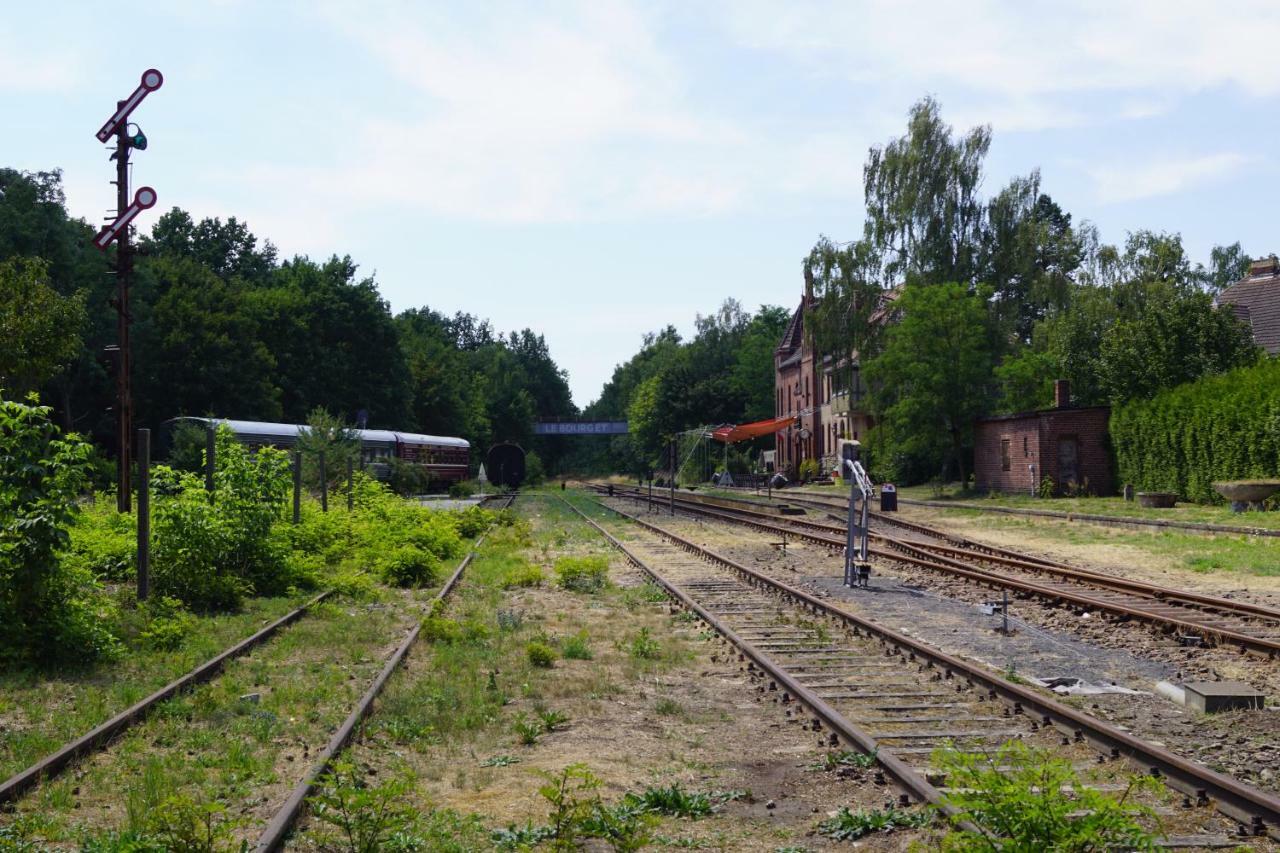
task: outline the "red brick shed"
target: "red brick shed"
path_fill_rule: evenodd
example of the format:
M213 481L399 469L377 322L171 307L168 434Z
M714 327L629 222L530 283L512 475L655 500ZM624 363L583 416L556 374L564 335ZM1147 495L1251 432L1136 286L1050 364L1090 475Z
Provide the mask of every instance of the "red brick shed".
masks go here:
M1075 408L1070 405L1068 383L1063 379L1055 382L1055 408L981 419L975 423L975 482L979 490L1031 493L1046 475L1053 480L1056 495L1079 489L1097 495L1113 494L1111 457L1108 432L1109 406Z

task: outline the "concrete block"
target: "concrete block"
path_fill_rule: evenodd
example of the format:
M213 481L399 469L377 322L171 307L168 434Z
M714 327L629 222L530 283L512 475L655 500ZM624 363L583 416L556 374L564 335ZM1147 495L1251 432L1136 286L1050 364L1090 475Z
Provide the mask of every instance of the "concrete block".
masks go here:
M1239 682L1221 681L1223 682L1192 682L1184 685L1186 706L1205 713L1242 709L1263 709L1265 702L1265 695L1249 685Z

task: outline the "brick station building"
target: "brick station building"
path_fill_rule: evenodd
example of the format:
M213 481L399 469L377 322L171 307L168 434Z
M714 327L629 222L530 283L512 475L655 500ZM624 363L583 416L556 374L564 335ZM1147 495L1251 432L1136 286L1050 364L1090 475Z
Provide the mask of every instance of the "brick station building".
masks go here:
M1280 355L1280 260L1274 256L1251 262L1247 277L1223 290L1215 299L1215 305L1229 307L1238 318L1250 326L1255 342L1271 356Z
M1059 379L1054 386L1055 408L980 419L975 424L975 484L979 490L1030 493L1037 491L1044 476L1052 478L1055 495L1078 490L1097 495L1113 494L1111 455L1108 428L1110 409L1105 406L1077 408L1070 405L1069 383Z
M796 476L800 462L807 459L818 460L824 474L835 468L839 444L844 439L865 440L874 420L867 409L868 389L861 377L857 351L851 351L835 356L817 354L805 336L805 319L816 303L812 279L806 274L805 291L775 352L775 418L795 418L795 424L775 433L777 470ZM901 291L895 288L881 292L879 305L868 320L875 325L894 320L894 304ZM851 376L854 381L837 381L837 376ZM851 397L849 385L856 386Z

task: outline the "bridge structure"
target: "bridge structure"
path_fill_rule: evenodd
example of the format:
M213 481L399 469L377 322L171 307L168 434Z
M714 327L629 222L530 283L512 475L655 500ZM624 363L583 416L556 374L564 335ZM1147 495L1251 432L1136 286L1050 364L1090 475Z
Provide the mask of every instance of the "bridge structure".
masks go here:
M539 421L534 424L534 435L541 436L570 435L623 435L629 432L628 421Z

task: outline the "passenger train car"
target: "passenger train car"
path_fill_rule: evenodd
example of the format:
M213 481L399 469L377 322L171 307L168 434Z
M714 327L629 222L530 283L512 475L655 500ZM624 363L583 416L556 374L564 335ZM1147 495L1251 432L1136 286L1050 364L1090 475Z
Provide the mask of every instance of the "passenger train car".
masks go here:
M389 462L394 458L425 467L434 481L450 483L468 479L470 443L464 439L385 430L352 429L360 442L362 462L374 476L384 480L390 473ZM187 422L203 426L213 423L229 427L241 443L254 447L266 445L287 450L297 444L299 435L309 429L306 425L192 417L181 417L168 421L167 426Z

